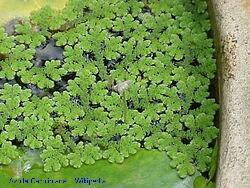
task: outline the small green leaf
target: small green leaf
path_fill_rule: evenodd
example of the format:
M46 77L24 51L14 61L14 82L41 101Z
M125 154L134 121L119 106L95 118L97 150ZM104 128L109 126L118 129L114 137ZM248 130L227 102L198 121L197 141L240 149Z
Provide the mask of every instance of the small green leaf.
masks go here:
M217 140L213 150L211 158L211 161L209 173L209 180L211 181L215 174L217 169L218 152L218 145Z
M207 188L207 180L202 176L197 176L194 181L193 183L193 187L196 188Z

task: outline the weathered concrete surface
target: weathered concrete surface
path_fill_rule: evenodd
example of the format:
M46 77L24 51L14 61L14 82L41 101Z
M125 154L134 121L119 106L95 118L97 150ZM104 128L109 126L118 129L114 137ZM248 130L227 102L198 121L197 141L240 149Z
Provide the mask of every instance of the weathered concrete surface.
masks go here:
M218 188L250 188L250 0L209 0L209 8L212 19L214 22L214 32L217 51L218 67L218 91L220 106L219 119L219 123L221 131L220 140L220 150L217 177L216 183Z

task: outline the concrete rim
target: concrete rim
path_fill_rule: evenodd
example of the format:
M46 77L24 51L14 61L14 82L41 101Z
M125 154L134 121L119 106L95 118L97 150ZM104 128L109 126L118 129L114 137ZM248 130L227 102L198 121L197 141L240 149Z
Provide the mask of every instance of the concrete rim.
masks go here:
M220 147L217 176L216 181L216 187L221 188L244 188L250 187L250 102L250 0L208 0L210 16L212 21L215 44L217 51L218 75L217 73L218 87L218 98L220 105L219 119L220 135L219 141Z

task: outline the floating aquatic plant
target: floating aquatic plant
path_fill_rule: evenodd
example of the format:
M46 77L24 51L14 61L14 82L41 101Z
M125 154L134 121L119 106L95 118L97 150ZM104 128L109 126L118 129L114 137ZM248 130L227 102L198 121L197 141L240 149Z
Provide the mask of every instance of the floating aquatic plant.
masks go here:
M208 170L211 162L212 150L211 144L218 134L218 130L213 124L213 118L218 106L209 94L210 79L213 79L216 66L213 57L212 41L207 34L210 28L205 1L200 0L146 1L129 0L125 1L113 0L71 0L62 11L55 11L47 6L31 14L30 18L16 23L14 30L9 36L4 29L0 28L0 164L8 164L22 155L21 148L41 151L40 157L43 161L45 171L57 171L61 168L70 165L78 169L83 164L93 164L97 160L104 158L111 162L123 162L125 158L136 153L139 148L156 149L167 152L168 156L172 159L171 166L176 169L181 177L194 174L196 170L203 172Z

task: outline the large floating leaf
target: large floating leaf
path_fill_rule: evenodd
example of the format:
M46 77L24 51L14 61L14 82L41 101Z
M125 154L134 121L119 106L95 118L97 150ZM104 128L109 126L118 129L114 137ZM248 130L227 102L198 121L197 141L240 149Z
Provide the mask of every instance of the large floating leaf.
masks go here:
M0 171L0 175L1 187L8 188L16 187L23 188L38 188L42 187L51 188L81 188L89 186L86 184L75 184L75 178L81 178L96 179L100 178L106 182L102 184L93 184L89 187L112 188L192 188L195 175L182 179L178 175L176 171L169 166L170 161L165 152L140 150L138 153L130 157L121 164L110 164L109 162L102 160L98 161L93 165L83 165L80 169L68 168L64 168L57 172L50 172L46 173L41 169L32 169L30 172L23 174L23 178L27 179L31 178L42 179L48 178L53 179L66 179L67 183L58 185L56 184L29 184L9 183L10 178L13 177L13 170L8 167L3 167Z

